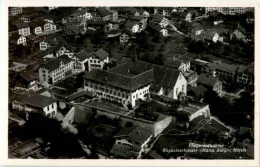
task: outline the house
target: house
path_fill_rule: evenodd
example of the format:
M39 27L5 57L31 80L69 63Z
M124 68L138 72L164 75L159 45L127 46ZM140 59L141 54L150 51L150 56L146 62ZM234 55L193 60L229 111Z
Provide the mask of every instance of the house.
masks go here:
M15 80L16 84L14 88L16 90L23 90L27 91L31 90L36 91L38 88L37 82L38 78L38 74L37 74L31 70L27 70L27 71L20 73L20 74Z
M218 94L220 95L222 92L222 82L217 78L219 77L213 77L215 76L204 74L206 73L201 73L197 81L198 86L199 85L202 85L209 90L213 90L214 91Z
M201 34L201 33L204 29L204 28L200 23L196 22L194 23L193 23L191 27L188 29L188 33L189 35L193 35L197 36Z
M15 25L18 30L19 35L25 36L25 37L31 34L30 31L30 25L26 23L21 23L23 22L19 23L15 24Z
M247 32L245 28L243 27L238 23L238 24L235 30L233 30L233 31L230 35L230 39L232 39L235 35L236 38L245 42L247 42Z
M202 33L195 37L195 39L204 41L206 43L209 45L211 44L209 43L213 43L211 42L216 43L218 40L219 42L219 34L217 32L216 33L213 29L209 29L208 31L203 31ZM210 31L211 30L212 30L214 31Z
M131 30L125 29L120 36L119 39L120 44L125 45L131 45L132 43L132 39L135 39L136 38L135 34L130 31Z
M227 64L220 61L216 61L212 63L209 63L206 65L202 67L202 72L206 73L207 74L217 76L223 80L225 80L229 82L235 79L236 78L235 76L239 67L237 65L231 64Z
M76 22L70 22L68 23L64 23L64 29L63 29L66 34L69 35L76 35L76 36L82 33L84 33L84 32L86 29L85 24L83 24Z
M149 90L150 86L153 81L153 67L150 65L146 67L138 69L136 65L139 67L140 63L133 64L130 60L122 64L107 71L97 70L93 70L89 73L84 76L85 80L84 89L93 92L95 92L98 97L115 101L124 105L127 106L127 105L136 106L136 100L140 99L144 100L148 96L150 92Z
M173 59L167 59L165 60L163 65L166 67L172 68L178 70L182 73L186 80L188 85L195 86L196 86L196 81L198 77L196 72L191 70L190 69L190 65L191 59L185 55L181 55L180 57L179 55L176 57L171 58Z
M132 18L131 16L131 21L134 22L139 23L141 31L142 29L143 31L146 27L147 23L147 18L146 18L143 16L133 16Z
M107 23L107 21L103 20L88 20L87 23L87 29L94 30L94 31L99 30L104 30L105 27Z
M88 63L88 67L87 71L90 71L94 69L103 69L105 65L109 63L109 55L105 50L101 49L100 49L95 52L91 53L89 56Z
M49 36L39 43L40 47L40 50L44 51L43 53L44 57L42 58L48 58L59 57L61 55L65 54L71 57L74 53L74 48L71 44L66 41L61 37L56 35L52 35L54 36Z
M43 114L48 117L51 118L51 117L55 117L57 113L57 100L53 98L40 95L36 94L32 94L27 95L22 95L13 100L12 105L13 109L20 110L18 111L23 111L27 114L34 112Z
M26 23L30 23L32 21L36 19L42 19L43 16L45 16L41 13L34 13L30 14L25 14L21 16L21 20Z
M237 83L239 83L247 85L252 85L250 86L254 85L254 67L252 66L246 66L240 65L237 72Z
M89 70L89 63L88 61L91 55L91 53L89 53L85 50L84 49L74 55L72 58L73 62L73 68L72 68L74 72L78 72L87 71Z
M223 23L224 17L224 15L216 10L212 11L211 11L207 13L209 15L208 20L212 22L214 24L212 25L217 25L221 23Z
M111 19L111 15L109 11L104 7L98 7L96 11L93 16L93 19L96 20L101 20L99 19L106 21L110 20Z
M168 29L164 28L157 24L153 22L151 22L149 23L147 28L149 29L146 29L152 33L152 34L155 33L159 33L160 35L161 36L166 37L164 36L168 36Z
M142 153L144 153L146 148L148 147L148 143L151 139L153 135L152 131L150 129L142 127L127 127L123 129L118 133L114 136L115 140L116 140L114 145L110 152L113 158L135 158L139 159L142 157Z
M186 12L180 13L179 17L181 17L179 19L183 21L192 22L192 13L187 11Z
M51 35L47 36L44 36L43 40L39 43L40 50L43 51L47 50L47 48L56 46L64 40L61 36L55 35Z
M45 23L43 27L44 31L44 33L51 33L56 31L57 27L54 23L46 22L48 23Z
M66 77L72 73L72 67L73 63L71 59L66 55L62 55L58 57L50 60L46 62L40 67L39 72L39 80L42 84L43 83L53 84L61 80Z
M109 19L113 22L117 22L118 20L118 11L116 10L110 10L111 19Z
M207 91L207 87L206 89L203 85L198 85L200 86L188 88L187 95L188 96L197 101L201 101L204 96L204 95Z
M135 33L139 32L140 28L140 25L138 23L134 23L134 22L129 21L125 24L125 28L129 30L133 33Z
M15 43L17 45L22 45L26 46L27 44L27 42L26 37L25 37L21 35L21 36L17 33L13 33L11 37L10 38L10 42Z
M9 7L10 13L13 17L14 16L22 13L23 9L22 11L22 7L11 7L10 9Z
M154 10L154 14L160 14L158 15L168 16L166 17L171 16L173 8L171 7L155 7Z
M167 27L168 23L168 19L164 16L160 15L153 15L151 20L150 21L160 25L160 26L164 28Z
M150 15L150 13L142 8L137 8L136 13L135 17L136 16L142 16L146 18L148 18Z
M197 73L199 76L202 71L202 67L208 64L209 62L203 60L197 59L193 59L195 60L191 60L191 64L190 69L196 72L197 72Z
M117 30L119 29L119 24L115 22L107 22L107 23L104 28L105 29L105 33L106 32Z
M44 30L44 26L46 22L40 19L36 19L38 20L32 20L34 21L30 22L30 26L33 34L34 33L35 35L39 35L42 34Z

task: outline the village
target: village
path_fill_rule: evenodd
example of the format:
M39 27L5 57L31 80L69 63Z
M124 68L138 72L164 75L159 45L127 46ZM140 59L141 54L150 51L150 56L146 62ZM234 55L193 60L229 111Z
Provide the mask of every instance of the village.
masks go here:
M9 7L9 99L8 140L9 158L48 159L209 159L254 159L254 8L246 7L56 7Z

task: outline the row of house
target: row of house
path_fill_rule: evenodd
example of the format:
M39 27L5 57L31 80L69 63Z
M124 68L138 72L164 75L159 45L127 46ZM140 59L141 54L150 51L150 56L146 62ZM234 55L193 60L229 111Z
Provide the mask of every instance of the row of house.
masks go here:
M76 73L86 71L91 71L94 69L103 69L105 65L109 63L109 54L105 51L102 49L100 49L95 52L93 52L89 53L84 50L81 51L72 56L69 56L65 54L62 54L59 56L52 58L48 61L47 61L40 67L39 72L39 81L43 83L53 84L65 78L69 75L73 73Z

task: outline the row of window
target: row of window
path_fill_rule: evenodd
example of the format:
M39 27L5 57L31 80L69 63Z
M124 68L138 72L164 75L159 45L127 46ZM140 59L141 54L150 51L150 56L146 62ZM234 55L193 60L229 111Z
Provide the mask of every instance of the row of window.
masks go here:
M47 107L47 111L49 111L49 110L54 108L54 103L52 104L51 105Z

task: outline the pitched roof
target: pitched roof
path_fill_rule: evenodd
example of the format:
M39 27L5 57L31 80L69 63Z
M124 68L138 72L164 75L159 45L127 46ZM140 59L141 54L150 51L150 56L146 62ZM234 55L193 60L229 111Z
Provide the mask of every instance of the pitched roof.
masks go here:
M70 63L68 62L71 62L71 59L66 55L62 55L57 58L55 58L49 61L44 64L43 63L43 67L44 67L49 70L52 71L57 69L58 68L59 68L61 60L64 64Z
M177 60L167 59L165 60L163 65L167 67L174 68L172 69L177 69L178 71L178 69L181 65L183 62L183 61L176 59Z
M218 78L211 75L208 75L204 73L201 73L197 81L197 83L209 86L214 86L215 84L218 80Z
M162 21L165 17L162 15L154 15L152 19L153 22L157 22L157 23Z
M80 25L76 23L72 22L68 23L64 23L65 27L73 32L78 34L79 33L84 30L84 25Z
M101 7L97 9L98 14L102 17L104 17L110 14L108 10L106 8L102 7Z
M87 23L88 27L89 25L96 26L94 25L99 26L105 26L107 22L108 21L102 20L88 20Z
M48 106L56 102L57 100L53 98L41 95L35 94L33 95L27 96L23 101L24 103L39 107L43 108L44 107Z
M20 23L16 23L15 25L18 29L23 28L30 27L29 24L22 22Z
M151 88L157 90L164 86L165 87L170 87L170 88L174 87L178 78L180 74L181 73L177 70L170 68L145 62L139 61L138 60L132 61L130 59L126 59L121 63L123 64L111 69L110 71L116 71L116 72L124 75L131 76L135 74L140 74L145 71L147 71L153 69L153 76L152 76L154 80L153 85L152 83Z
M153 71L151 70L145 72L138 75L136 75L131 77L118 73L110 71L112 70L106 71L101 70L95 69L97 70L93 70L85 75L84 78L94 81L110 85L126 90L133 91L146 85L151 83L153 80Z
M140 21L145 18L142 16L133 16L131 19L131 20Z
M100 49L94 53L93 54L98 57L102 60L106 59L109 55L106 51L101 48L102 49Z
M131 28L136 25L137 25L139 24L129 21L125 24L125 27L130 28Z
M190 91L191 91L197 96L198 96L206 92L207 90L203 85L199 85L199 86L193 88L192 87Z
M84 49L82 50L76 54L75 53L75 57L77 57L80 61L81 59L81 61L86 59L92 56L91 55L90 53L89 53Z
M37 79L38 75L34 72L32 70L28 70L28 71L21 73L20 76L27 81L29 81L29 82L34 80Z
M209 67L214 70L220 69L221 71L225 71L233 73L235 73L239 67L238 65L231 64L227 64L220 61L216 61L212 63L209 63L208 65Z
M200 23L196 22L192 24L192 28L194 31L198 31L199 30L204 29L204 28Z

